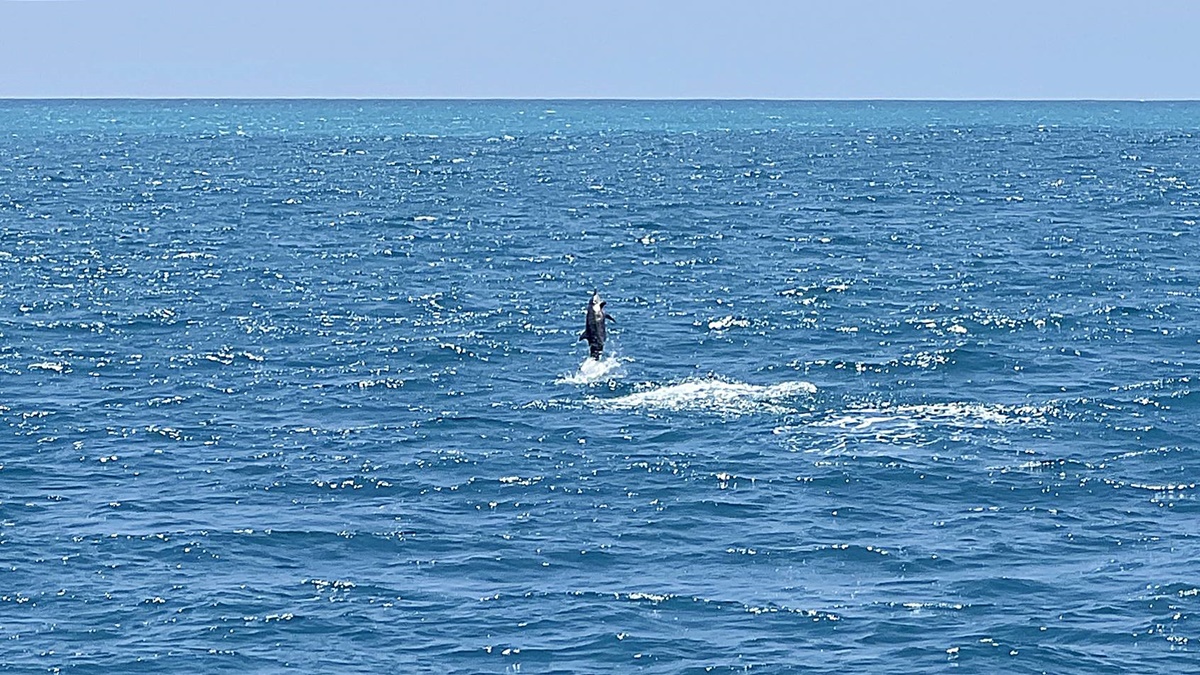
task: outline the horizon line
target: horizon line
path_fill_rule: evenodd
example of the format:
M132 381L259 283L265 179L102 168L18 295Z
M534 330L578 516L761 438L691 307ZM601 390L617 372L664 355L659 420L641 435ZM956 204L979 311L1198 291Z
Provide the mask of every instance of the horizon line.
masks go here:
M847 102L870 103L893 102L924 103L987 103L994 102L1023 103L1191 103L1200 102L1200 98L1072 98L936 97L853 97L831 98L814 97L804 98L772 97L657 97L577 96L547 97L535 96L313 96L308 95L284 96L191 95L175 96L141 95L25 96L0 95L0 101L384 101L407 102L520 102L524 101L601 102L735 102L826 103Z

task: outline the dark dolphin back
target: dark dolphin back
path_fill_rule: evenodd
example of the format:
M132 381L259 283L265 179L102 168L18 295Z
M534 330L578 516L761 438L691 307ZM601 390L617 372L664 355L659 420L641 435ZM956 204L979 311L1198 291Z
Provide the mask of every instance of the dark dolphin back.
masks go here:
M588 341L590 349L590 355L597 359L602 352L607 338L604 311L602 304L597 302L598 294L594 294L588 304L586 314L585 328L582 338Z

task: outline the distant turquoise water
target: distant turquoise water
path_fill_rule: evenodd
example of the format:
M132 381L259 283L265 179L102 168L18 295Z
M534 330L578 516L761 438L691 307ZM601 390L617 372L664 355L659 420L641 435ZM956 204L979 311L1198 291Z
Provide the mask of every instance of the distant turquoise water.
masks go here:
M0 672L116 673L439 672L973 672L1128 673L1196 670L1200 623L1199 396L1194 391L1200 352L1200 103L1095 103L419 101L87 101L0 101L0 415L7 427L0 457ZM593 289L616 318L604 361L590 364L577 337Z

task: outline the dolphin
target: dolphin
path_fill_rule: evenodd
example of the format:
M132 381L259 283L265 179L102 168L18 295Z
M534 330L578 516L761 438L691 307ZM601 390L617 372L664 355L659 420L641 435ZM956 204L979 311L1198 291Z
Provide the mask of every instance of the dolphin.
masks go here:
M606 302L601 299L597 291L594 291L586 310L585 330L580 334L579 341L586 340L589 345L591 358L599 360L607 338L606 321L616 321L612 316L606 313L604 309Z

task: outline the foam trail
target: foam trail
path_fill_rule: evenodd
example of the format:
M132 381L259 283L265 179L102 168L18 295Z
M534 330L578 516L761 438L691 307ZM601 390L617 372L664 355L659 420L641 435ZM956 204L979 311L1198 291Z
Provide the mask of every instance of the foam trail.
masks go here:
M920 425L942 425L961 429L982 428L993 425L1018 424L1024 425L1041 424L1054 413L1053 408L1032 406L1008 406L1004 405L962 402L905 405L851 406L844 413L822 421L814 422L814 426L839 428L854 431L861 431L882 427L894 427L915 428Z
M816 392L816 386L806 381L789 381L767 386L713 378L690 378L676 384L657 386L613 399L593 399L593 403L604 408L622 410L654 410L711 412L727 415L735 415L759 413L785 414L799 411L788 402L800 395L810 395Z

